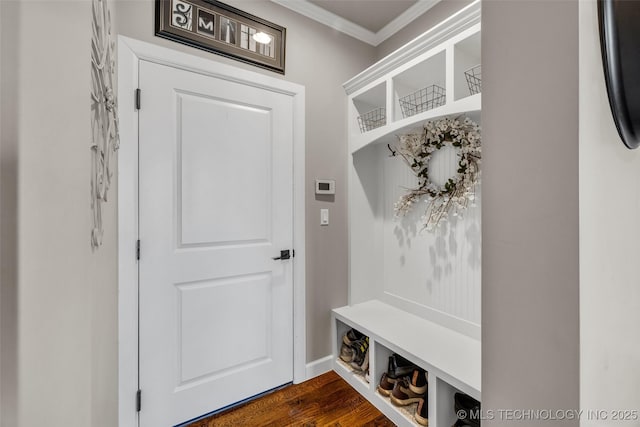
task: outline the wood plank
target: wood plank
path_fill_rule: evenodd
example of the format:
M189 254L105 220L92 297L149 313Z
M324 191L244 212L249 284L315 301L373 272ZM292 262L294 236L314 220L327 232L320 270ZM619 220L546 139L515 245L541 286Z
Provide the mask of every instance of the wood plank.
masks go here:
M387 427L395 425L332 370L331 371L322 375L300 384L289 386L232 409L192 423L188 427L265 426L281 427L286 426L303 426L307 427L330 426L336 427L371 426Z

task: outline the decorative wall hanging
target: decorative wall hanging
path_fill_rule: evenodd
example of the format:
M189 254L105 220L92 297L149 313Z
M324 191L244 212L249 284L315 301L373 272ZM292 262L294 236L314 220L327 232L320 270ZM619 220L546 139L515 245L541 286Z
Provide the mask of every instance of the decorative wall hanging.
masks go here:
M638 42L640 38L640 3L635 1L619 0L598 0L598 8L601 48L605 79L609 101L616 127L623 142L629 149L634 149L640 146L640 86L637 82L640 74L640 57L638 53Z
M111 163L119 145L117 102L114 86L115 64L114 53L114 43L111 38L111 23L107 0L92 0L92 25L93 33L91 43L91 89L92 171L91 184L93 219L93 228L91 234L92 247L97 248L102 244L103 234L102 212L103 204L107 202L107 195L110 185L112 176Z
M434 122L427 122L422 133L403 135L399 137L399 141L394 150L389 147L393 155L399 155L407 164L418 179L418 187L410 190L394 205L396 216L406 215L424 196L428 204L423 219L425 228L431 230L442 222L451 214L458 216L475 198L475 188L479 178L481 154L481 142L480 127L469 118L459 119L444 118ZM458 167L456 175L448 179L444 185L440 186L431 181L429 174L429 163L434 153L447 145L454 147L458 150Z
M283 74L285 69L285 28L214 0L156 0L156 35L171 40L268 69Z

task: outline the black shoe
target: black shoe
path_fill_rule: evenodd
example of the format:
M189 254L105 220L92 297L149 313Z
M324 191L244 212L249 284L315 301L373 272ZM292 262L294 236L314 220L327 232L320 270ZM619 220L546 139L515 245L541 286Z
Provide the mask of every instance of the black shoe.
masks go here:
M470 396L463 393L455 393L454 398L456 413L466 413L466 418L459 419L465 426L480 427L480 402L479 402Z
M416 366L408 360L397 354L393 354L393 355L389 357L387 373L387 380L393 383L398 379L407 376L411 375L414 370Z
M428 426L428 402L426 394L424 398L419 401L416 410L414 414L414 418L420 425L424 426Z
M423 395L427 393L427 374L425 370L416 367L413 371L410 378L409 387L412 392Z

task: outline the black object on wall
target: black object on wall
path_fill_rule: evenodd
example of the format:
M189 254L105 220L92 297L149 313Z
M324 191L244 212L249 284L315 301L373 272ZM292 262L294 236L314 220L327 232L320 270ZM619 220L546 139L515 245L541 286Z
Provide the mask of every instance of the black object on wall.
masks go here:
M624 144L630 149L634 149L640 146L640 1L620 0L598 0L598 8L600 39L605 78L609 101L615 123L619 134Z

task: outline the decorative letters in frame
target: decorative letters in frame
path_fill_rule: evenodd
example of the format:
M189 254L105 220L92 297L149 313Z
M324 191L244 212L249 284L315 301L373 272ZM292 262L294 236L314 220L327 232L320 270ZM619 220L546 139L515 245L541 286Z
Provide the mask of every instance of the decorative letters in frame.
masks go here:
M215 0L156 0L156 35L174 41L248 63L283 74L285 69L285 45L286 29L280 26L257 17Z

